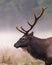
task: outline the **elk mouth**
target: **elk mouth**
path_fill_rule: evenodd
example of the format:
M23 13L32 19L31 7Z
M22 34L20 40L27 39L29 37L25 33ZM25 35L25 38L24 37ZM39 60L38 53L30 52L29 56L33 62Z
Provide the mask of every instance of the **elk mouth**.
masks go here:
M22 51L27 51L27 47L20 47L15 45L17 44L14 44L14 47L17 48L22 48L24 50Z
M20 48L18 47L23 48L27 48L27 45L20 45L14 44L15 49L16 48Z

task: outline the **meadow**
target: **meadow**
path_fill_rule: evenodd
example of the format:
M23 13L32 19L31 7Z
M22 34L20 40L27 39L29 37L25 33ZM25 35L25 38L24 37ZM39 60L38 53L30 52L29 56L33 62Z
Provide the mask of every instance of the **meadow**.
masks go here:
M4 48L0 49L0 65L44 65L45 63L44 62L37 59L34 59L28 52L23 50L24 49L18 48L20 49L10 48L6 47L8 48Z

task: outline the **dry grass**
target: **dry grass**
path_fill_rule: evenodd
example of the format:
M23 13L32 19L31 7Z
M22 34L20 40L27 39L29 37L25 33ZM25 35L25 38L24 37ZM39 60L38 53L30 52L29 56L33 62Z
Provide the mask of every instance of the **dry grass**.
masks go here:
M44 65L44 62L37 59L34 59L34 58L29 55L31 54L26 53L28 52L21 49L22 48L17 49L13 48L3 48L5 49L0 49L0 65Z

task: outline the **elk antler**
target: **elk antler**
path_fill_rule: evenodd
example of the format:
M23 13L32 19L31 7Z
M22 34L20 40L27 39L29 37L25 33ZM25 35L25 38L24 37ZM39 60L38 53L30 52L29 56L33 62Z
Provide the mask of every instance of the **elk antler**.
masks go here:
M26 34L25 33L24 31L25 31L22 27L20 28L24 30L23 31L21 30L16 26L16 29L22 33Z
M42 8L41 12L39 16L36 15L34 9L33 10L35 20L33 24L30 24L28 19L27 18L27 22L30 27L30 29L26 31L27 30L23 30L25 29L21 27L21 31L18 27L16 27L18 31L22 32L20 33L28 34L29 31L34 27L37 22L37 21L43 14L45 10L46 9L48 8Z

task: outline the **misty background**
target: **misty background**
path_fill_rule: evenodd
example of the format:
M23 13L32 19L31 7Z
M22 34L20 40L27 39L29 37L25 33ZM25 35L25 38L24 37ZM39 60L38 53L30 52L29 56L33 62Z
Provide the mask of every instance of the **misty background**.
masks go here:
M31 23L33 19L34 21L32 10L32 8L34 8L37 14L37 16L40 12L42 7L47 7L47 9L42 17L43 18L39 18L41 19L36 23L38 24L34 27L34 31L36 28L36 26L38 30L41 31L47 31L47 32L52 30L51 27L52 29L52 20L51 22L52 18L52 0L45 0L47 1L43 0L0 0L0 31L7 31L5 30L9 31L13 31L11 30L15 31L16 29L15 30L16 24L20 24L20 27L22 25L24 27L26 27L26 22L25 21L27 20L25 20L27 16L30 20ZM25 24L23 24L23 23L24 23Z
M30 62L35 61L35 64L33 65L36 65L36 63L40 64L40 61L42 65L44 65L44 63L42 64L43 63L39 60L38 59L36 60L33 58L31 56L28 52L27 54L27 51L20 48L16 49L14 46L14 45L20 38L21 37L24 35L18 31L17 31L16 27L17 23L19 28L22 26L25 30L29 29L29 25L27 24L26 19L27 17L29 20L29 22L33 24L34 18L32 10L34 8L37 15L37 17L40 13L42 7L47 7L47 8L43 15L38 21L37 23L32 30L34 32L34 36L41 38L45 38L52 37L52 0L0 0L0 64L1 65L1 63L6 63L4 64L3 65L7 64L5 65L9 65L9 63L13 65L20 65L22 64L15 64L18 63L23 62L23 63L22 65L26 65L24 63L29 63ZM30 64L32 63L28 64L28 65L32 65ZM31 60L33 61L30 61Z
M33 23L34 19L33 15L32 8L34 8L36 13L38 14L36 15L39 15L42 7L47 7L47 8L43 15L38 21L36 25L34 27L32 31L33 31L35 36L39 37L44 38L52 36L52 0L0 0L0 41L1 39L0 43L0 47L3 43L3 45L9 45L10 43L11 47L13 43L14 44L22 35L18 30L17 32L16 28L17 23L19 27L23 26L21 27L25 28L26 31L29 27L26 21L26 17L29 19L30 23Z

